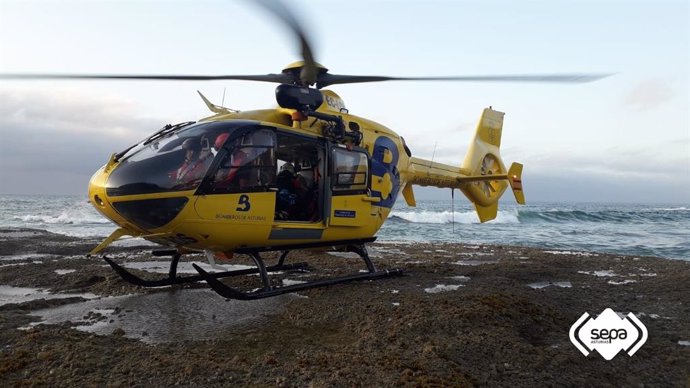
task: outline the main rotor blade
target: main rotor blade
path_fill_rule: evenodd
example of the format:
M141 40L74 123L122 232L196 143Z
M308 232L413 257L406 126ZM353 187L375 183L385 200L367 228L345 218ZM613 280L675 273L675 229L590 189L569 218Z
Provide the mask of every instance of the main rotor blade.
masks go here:
M227 80L237 80L256 81L278 83L291 83L293 80L291 76L287 74L246 75L222 75L214 76L192 75L128 75L106 74L67 74L13 73L0 73L0 79L19 80L68 80L72 79L93 80L165 80L188 81Z
M612 74L546 74L524 75L489 75L467 76L449 76L427 77L398 77L376 76L341 75L333 74L324 74L319 77L317 84L318 89L329 85L342 84L374 82L393 81L454 81L477 82L534 82L557 83L582 83L595 81L609 76Z
M317 80L317 76L318 70L316 64L307 35L299 22L291 11L282 1L274 0L256 0L255 3L259 4L272 13L285 23L292 31L296 36L300 42L301 53L304 63L303 67L300 74L300 79L304 85L313 85Z

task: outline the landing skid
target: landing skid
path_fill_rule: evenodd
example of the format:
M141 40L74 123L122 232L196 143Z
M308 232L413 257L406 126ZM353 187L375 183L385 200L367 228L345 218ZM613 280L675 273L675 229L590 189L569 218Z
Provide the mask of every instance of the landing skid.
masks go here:
M376 237L367 239L347 240L283 246L278 247L244 248L236 249L234 253L247 254L252 258L257 268L211 273L207 272L195 264L191 264L200 275L178 277L176 271L181 254L174 250L153 252L157 256L172 256L168 277L156 280L145 280L133 274L107 257L103 257L106 262L125 280L135 285L146 287L156 287L195 282L205 280L214 291L225 298L241 300L254 300L314 288L361 280L372 280L394 276L399 276L403 274L402 269L397 269L378 271L370 259L365 244L374 241ZM284 264L285 260L291 250L334 246L344 246L347 251L357 253L366 264L367 272L340 277L320 280L280 287L272 287L269 276L269 272L305 269L308 263ZM263 287L257 291L249 292L244 292L228 286L221 282L220 278L259 273ZM277 251L282 252L277 265L267 267L259 253Z

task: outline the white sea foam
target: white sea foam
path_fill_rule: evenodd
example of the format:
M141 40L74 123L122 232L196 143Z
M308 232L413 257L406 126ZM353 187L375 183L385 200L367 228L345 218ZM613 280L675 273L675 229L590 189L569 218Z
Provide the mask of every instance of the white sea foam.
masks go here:
M528 284L528 287L535 289L540 289L545 288L551 286L555 286L563 288L572 288L572 283L569 281L560 281L556 282L546 281L540 281L542 282L537 282Z
M114 225L94 209L85 197L79 196L0 196L0 227L43 229L51 232L70 236L81 237L106 236L112 232Z
M51 224L64 224L73 225L96 224L110 224L111 222L102 216L98 216L95 212L90 212L77 209L75 210L66 210L57 215L32 215L14 216L13 219L17 221L22 221L28 224L34 223Z
M58 255L51 254L29 253L25 253L27 254L0 256L0 261L15 261L33 259L45 259L61 257Z
M623 285L628 284L635 283L638 281L630 279L629 279L625 279L621 281L616 281L610 280L609 279L608 284L615 285Z
M490 264L495 264L499 262L496 260L460 260L456 262L453 262L452 264L464 266L474 266Z
M593 275L597 277L614 277L619 276L619 275L610 270L601 270L597 271L576 271L581 274Z
M545 250L544 253L554 254L567 255L571 255L587 257L596 257L600 255L588 252L571 251L563 250Z
M11 231L1 231L0 234L0 239L11 239L31 237L36 236L41 234L41 232L39 231L15 231L9 230Z
M18 266L22 266L27 265L32 263L23 262L19 262L21 263L5 264L0 265L0 268L11 267Z
M476 224L480 223L479 219L474 211L458 212L444 211L440 212L434 211L418 211L414 212L406 211L393 211L391 215L412 223L437 224L444 224L453 222L453 217L455 223L462 224ZM495 220L489 222L498 224L503 223L519 223L517 211L499 211Z
M657 208L651 209L649 210L656 211L666 211L670 212L677 211L689 211L690 209L690 208L685 207L681 206L681 207L662 208Z
M425 292L433 294L443 292L454 291L463 286L461 285L448 285L438 284L433 287L424 289Z
M419 243L418 241L409 240L391 239L387 239L385 240L378 240L377 239L376 244L387 245L405 245L403 246L415 245Z
M284 279L282 280L283 286L289 286L294 285L308 283L305 281L296 280L290 279Z
M466 256L494 256L494 253L488 252L460 252L459 255Z
M92 293L76 294L72 294L50 293L47 291L35 288L17 287L0 285L0 306L3 305L13 303L22 303L38 299L60 299L74 297L82 297L88 299L93 299L98 297Z
M163 261L143 261L141 262L129 262L122 264L125 268L142 270L144 271L156 273L168 273L169 271L170 263ZM178 262L177 273L180 274L196 274L198 273L193 267L191 262ZM243 265L221 265L226 270L235 270L250 269L255 267ZM214 269L209 264L197 262L196 264L207 272L214 272Z
M359 256L357 253L353 252L342 252L336 251L338 252L327 252L327 254L334 256L343 258L352 259L359 258Z

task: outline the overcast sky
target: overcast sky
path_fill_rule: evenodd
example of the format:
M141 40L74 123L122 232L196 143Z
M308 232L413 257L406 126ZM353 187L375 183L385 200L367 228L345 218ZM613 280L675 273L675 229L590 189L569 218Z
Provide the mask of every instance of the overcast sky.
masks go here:
M528 201L670 202L690 203L689 51L690 27L688 1L347 1L286 1L311 32L317 59L334 73L415 76L592 72L616 74L596 83L573 85L490 83L406 82L333 86L352 113L382 123L405 137L415 155L459 166L481 110L488 106L506 112L502 148L505 163L516 161L526 164L523 179ZM262 74L280 71L283 66L299 58L295 40L273 16L248 1L0 1L0 72L202 74ZM110 154L121 150L167 123L199 119L210 114L195 92L199 89L219 105L226 89L224 105L241 110L274 107L274 85L248 82L92 82L0 81L0 193L85 194L90 175L108 160ZM447 191L418 190L418 197L450 197Z

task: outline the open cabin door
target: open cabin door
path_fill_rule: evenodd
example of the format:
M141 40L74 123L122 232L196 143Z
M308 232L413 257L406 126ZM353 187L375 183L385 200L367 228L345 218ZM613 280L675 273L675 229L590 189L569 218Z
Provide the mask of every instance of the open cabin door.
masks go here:
M322 139L313 136L277 131L276 163L275 216L269 240L308 240L321 239L326 226L324 209L325 197L325 183L323 171L325 170L327 154L326 142Z
M330 148L329 179L328 189L330 197L328 213L329 225L338 226L364 226L370 221L370 214L372 210L372 202L368 193L369 171L369 158L365 150L356 148L351 150L339 145L334 145Z

